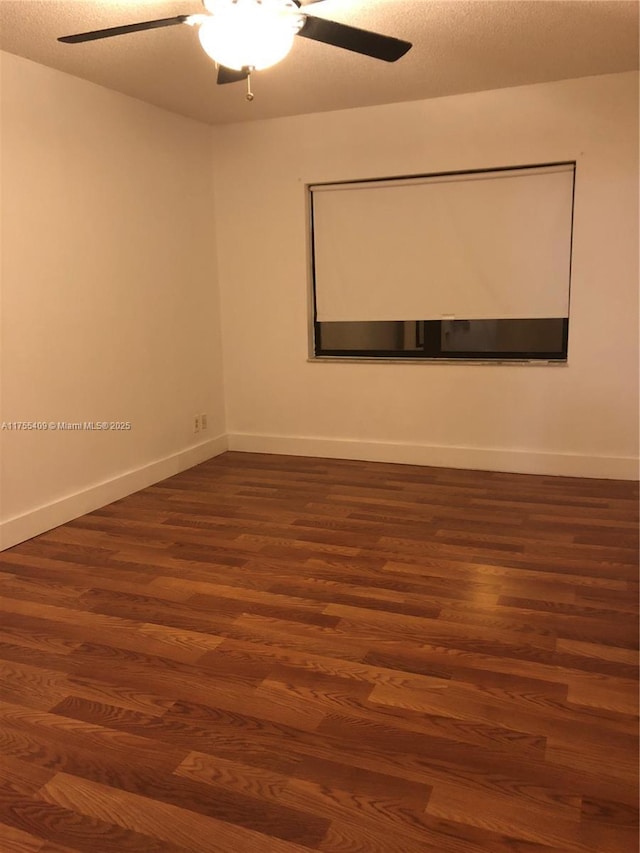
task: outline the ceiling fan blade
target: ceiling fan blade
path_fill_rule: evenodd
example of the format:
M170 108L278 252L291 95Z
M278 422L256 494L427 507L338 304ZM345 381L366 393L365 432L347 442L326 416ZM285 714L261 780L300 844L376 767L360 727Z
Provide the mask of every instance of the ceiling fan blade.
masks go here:
M393 62L399 59L412 47L411 43L395 38L360 29L340 23L313 16L306 16L305 22L297 35L352 51L389 62Z
M223 65L218 66L217 84L226 84L245 80L248 76L249 72L246 70L237 70L228 68Z
M108 38L129 33L170 26L186 23L189 17L186 15L175 16L175 17L160 19L115 27L66 36L58 38L59 42L75 44L100 39Z

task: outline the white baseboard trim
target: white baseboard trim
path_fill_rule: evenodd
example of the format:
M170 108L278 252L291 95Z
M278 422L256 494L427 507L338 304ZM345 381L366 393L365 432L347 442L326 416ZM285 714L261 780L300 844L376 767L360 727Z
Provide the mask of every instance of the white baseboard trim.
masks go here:
M0 524L0 551L4 550L98 508L183 471L227 451L227 435L221 435L139 468L128 471L109 480L98 483L82 491L61 498L21 515L9 519Z
M639 473L639 460L632 457L589 456L574 454L467 447L422 445L390 442L371 442L348 439L332 439L313 437L279 436L242 433L228 434L228 449L238 451L399 463L417 465L547 475L608 479L637 480Z
M639 460L631 457L586 456L575 454L540 453L535 451L423 445L395 442L371 442L348 439L233 433L218 436L212 439L57 500L21 515L8 519L0 524L0 551L4 550L105 505L183 471L229 450L237 451L332 458L519 473L608 479L637 480L639 476Z

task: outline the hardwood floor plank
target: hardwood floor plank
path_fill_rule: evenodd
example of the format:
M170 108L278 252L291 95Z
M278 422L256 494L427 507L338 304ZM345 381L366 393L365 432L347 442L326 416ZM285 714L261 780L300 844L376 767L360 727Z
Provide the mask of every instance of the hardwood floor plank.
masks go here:
M4 824L0 824L0 849L5 853L38 853L42 850L43 844L42 839L24 831Z
M67 774L59 773L40 790L39 797L44 803L73 809L75 813L103 821L122 828L126 832L134 832L180 845L188 850L196 849L202 853L226 853L231 850L254 850L258 853L301 853L313 848L235 826L227 822L200 815L188 809L162 803L148 797L121 791L102 784L89 782ZM320 831L324 836L326 822L317 822ZM310 831L309 836L314 847L317 833ZM280 825L283 829L287 824L283 821Z
M601 665L605 662L613 662L632 667L637 671L637 668L640 663L640 655L637 649L627 649L614 647L601 643L592 643L564 640L560 639L557 644L558 650L597 661Z
M164 625L120 620L116 618L103 620L97 617L90 631L91 639L103 645L111 645L115 648L164 657L183 663L194 663L207 651L215 650L225 638L202 633L175 629ZM78 649L87 639L88 632L85 624L65 620L65 613L56 613L54 618L49 612L44 618L5 611L1 616L2 621L1 638L4 631L8 641L15 645L66 654Z
M315 676L313 687L303 687L296 673L292 673L288 682L265 680L256 691L257 696L281 696L281 701L291 707L316 707L328 717L338 714L356 714L361 719L391 726L395 732L413 736L427 735L440 739L444 738L453 744L469 744L492 747L498 749L502 746L510 751L529 753L544 751L546 741L544 737L518 732L499 725L491 726L477 723L469 724L451 717L408 713L405 707L400 713L392 707L377 705L367 699L371 686L363 697L358 697L354 690L344 686L321 688ZM286 677L284 672L280 671L280 677Z
M1 701L0 706L1 738L1 753L48 768L59 768L86 763L96 773L103 773L101 762L110 761L136 763L151 771L169 772L183 760L188 751L163 746L162 750L149 738L98 725L88 724L84 721ZM120 713L132 715L137 712L120 709Z
M200 783L204 783L230 791L270 802L281 802L281 796L289 780L289 775L240 762L212 756L195 751L187 756L174 771L175 775Z
M240 826L288 840L309 842L309 838L322 838L327 828L322 821L314 820L307 815L282 806L282 802L272 801L266 808L264 799L226 786L212 783L206 787L184 774L174 773L150 773L143 768L132 768L129 774L113 770L108 784L128 793L150 797L155 801L184 808L204 816L223 819L236 826ZM128 728L141 730L145 717L95 703L69 701L55 709L56 713L70 715L85 722L114 727L121 731L127 727L127 720L132 721Z
M50 850L71 850L83 853L95 853L97 848L103 853L121 853L128 851L151 853L186 853L186 848L170 843L166 843L152 835L146 835L124 829L118 824L88 816L75 809L45 802L41 797L20 797L0 785L0 824L37 836L54 845ZM44 844L39 853L48 848Z
M54 771L50 771L12 757L4 756L0 765L0 783L20 794L30 796L46 783L54 775Z
M565 817L538 807L529 809L521 803L515 804L510 797L501 797L494 794L482 796L478 791L469 791L460 786L442 784L435 788L427 808L429 814L443 819L463 821L477 827L524 841L555 847L569 852L589 850L580 841L580 806Z

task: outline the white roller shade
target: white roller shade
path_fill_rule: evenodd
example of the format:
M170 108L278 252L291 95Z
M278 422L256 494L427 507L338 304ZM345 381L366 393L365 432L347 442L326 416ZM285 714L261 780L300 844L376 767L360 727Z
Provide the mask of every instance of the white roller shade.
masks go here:
M568 316L574 166L565 165L481 173L312 187L314 243L314 272L318 321L436 320L445 318L482 319L552 318Z

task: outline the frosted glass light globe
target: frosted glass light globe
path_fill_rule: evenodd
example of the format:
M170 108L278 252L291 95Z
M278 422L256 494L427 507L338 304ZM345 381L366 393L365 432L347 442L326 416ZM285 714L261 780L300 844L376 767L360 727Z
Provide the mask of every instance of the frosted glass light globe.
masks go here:
M204 51L219 64L228 68L238 70L248 67L258 70L269 67L283 59L291 49L295 35L302 25L302 17L292 13L288 3L281 0L259 3L254 0L238 0L234 3L227 0L207 0L205 5L213 14L202 22L199 29L199 38Z

